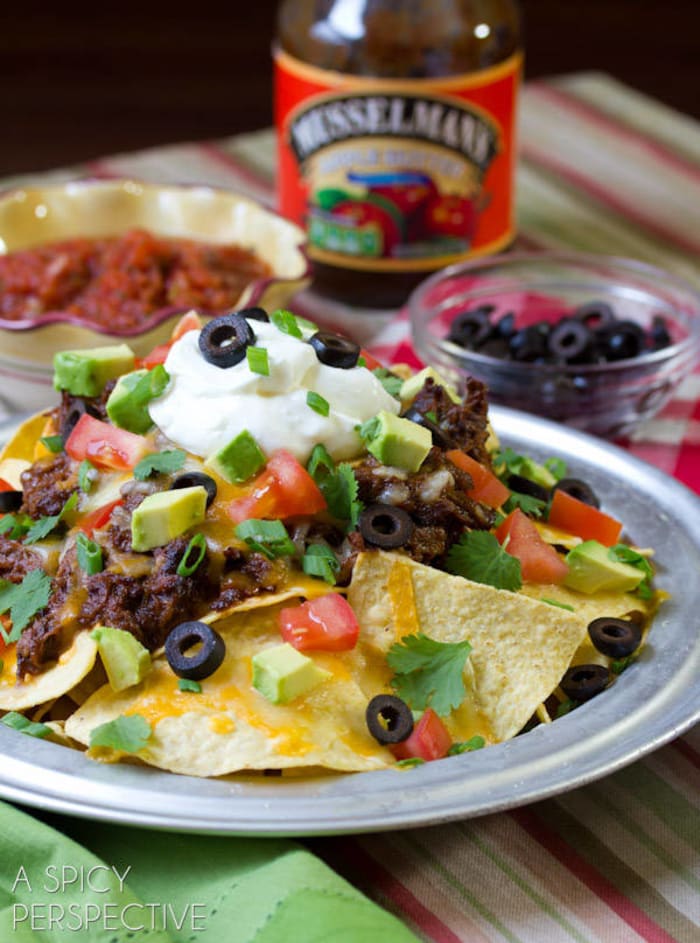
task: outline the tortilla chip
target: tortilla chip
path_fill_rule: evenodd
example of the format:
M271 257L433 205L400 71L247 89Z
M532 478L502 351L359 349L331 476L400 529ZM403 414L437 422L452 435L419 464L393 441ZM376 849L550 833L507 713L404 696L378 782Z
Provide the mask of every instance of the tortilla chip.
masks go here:
M2 671L0 675L0 711L24 710L55 699L70 691L89 674L95 663L97 652L97 645L87 632L81 632L76 635L70 648L59 657L58 661L40 674L21 682L16 682L16 646L11 646L5 650Z
M518 733L537 708L557 686L585 635L587 622L580 616L517 593L508 592L444 573L401 556L377 551L358 555L348 597L362 627L366 642L384 653L404 635L411 620L406 611L415 606L415 629L438 641L452 643L467 640L473 645L469 661L473 670L473 694L478 708L488 721L496 741L506 740ZM397 592L402 582L396 578L397 571L409 576L412 590Z
M147 746L136 755L147 764L178 773L204 777L223 775L246 769L322 767L343 771L378 770L394 764L393 756L369 735L365 721L367 699L356 679L365 666L357 653L313 653L317 665L332 673L332 677L307 694L284 706L270 703L252 687L251 656L280 642L278 623L279 605L239 612L216 625L226 644L227 652L222 666L209 678L201 682L202 693L179 692L177 679L164 658L155 659L152 671L140 685L117 694L105 685L68 719L65 732L75 740L88 745L92 729L123 714L141 714L151 725L154 732Z
M19 459L33 464L36 446L44 432L48 416L48 413L40 413L30 418L21 424L14 434L6 444L0 453L0 464L6 459Z

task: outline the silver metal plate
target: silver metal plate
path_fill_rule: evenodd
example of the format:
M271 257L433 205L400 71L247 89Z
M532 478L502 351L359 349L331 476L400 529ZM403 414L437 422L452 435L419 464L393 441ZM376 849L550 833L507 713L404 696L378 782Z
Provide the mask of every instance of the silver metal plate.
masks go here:
M627 765L679 735L700 718L700 499L678 482L608 443L532 416L494 407L491 416L503 443L541 460L554 454L567 460L571 475L586 479L602 497L605 509L625 521L626 535L638 545L656 548L657 584L672 595L661 609L642 655L606 693L552 724L538 728L507 743L408 770L294 779L247 777L201 780L130 765L105 766L92 762L81 753L0 727L0 796L32 806L90 818L172 830L245 835L312 835L384 830L440 823L524 804L583 785Z

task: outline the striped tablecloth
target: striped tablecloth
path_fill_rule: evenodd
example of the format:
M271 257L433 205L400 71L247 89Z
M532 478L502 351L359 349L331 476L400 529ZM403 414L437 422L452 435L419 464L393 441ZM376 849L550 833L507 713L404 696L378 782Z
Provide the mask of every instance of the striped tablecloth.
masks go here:
M700 942L700 734L697 729L642 761L587 787L518 810L434 828L363 837L313 840L309 846L372 898L401 917L420 939L440 943L503 941L510 943L661 943ZM590 73L528 84L523 97L518 196L520 245L531 248L566 247L636 257L674 271L700 287L700 125L599 74ZM58 182L78 175L131 176L163 182L198 182L239 189L269 205L273 204L274 154L272 131L267 130L222 141L179 145L117 156L41 176ZM627 448L700 492L700 373L684 383L666 409L625 444ZM399 315L365 324L364 344L385 361L412 360L406 317ZM29 178L15 178L2 185L23 183Z

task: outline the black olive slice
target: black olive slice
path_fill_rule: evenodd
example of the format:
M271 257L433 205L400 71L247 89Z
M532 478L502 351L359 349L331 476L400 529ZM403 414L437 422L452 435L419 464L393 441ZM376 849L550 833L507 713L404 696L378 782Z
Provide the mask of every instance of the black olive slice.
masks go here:
M494 329L489 316L494 309L492 305L485 305L478 308L469 310L457 315L451 323L448 339L460 346L469 349L480 346L493 335Z
M635 621L609 617L600 617L593 620L588 627L588 633L595 648L603 654L615 659L624 658L635 652L641 643L642 633L641 625Z
M366 542L383 549L390 549L402 546L409 540L414 530L415 525L409 515L403 510L392 505L377 503L366 508L360 515L358 524L360 532Z
M652 320L652 324L649 330L649 336L651 341L652 349L657 350L668 346L673 342L665 320L663 316L659 315L655 315Z
M221 665L225 656L225 644L221 636L210 626L205 623L195 621L180 624L171 631L165 640L165 654L171 668L177 676L191 680L200 681L212 675ZM188 656L187 651L197 645L201 646L192 654Z
M551 331L548 338L549 352L557 359L572 363L580 363L591 360L594 349L594 336L584 322L569 318L563 318Z
M170 486L170 490L174 490L199 486L204 487L207 492L207 507L210 507L216 498L218 489L215 481L208 474L192 471L194 472L187 472L177 477Z
M402 414L402 418L409 420L427 429L431 433L433 444L443 449L451 449L456 447L455 442L433 421L414 407L410 407L406 412Z
M607 327L601 328L596 331L596 345L599 353L608 361L616 361L636 357L641 353L646 344L646 335L642 328L633 321L618 321Z
M552 487L552 494L557 490L561 490L580 501L597 509L600 508L600 502L596 494L593 490L585 481L574 478L562 478Z
M85 402L84 398L78 397L70 398L68 410L61 425L60 434L65 443L77 424L84 414L88 414L94 418L101 419L100 414L95 407Z
M360 348L358 344L340 335L330 332L318 331L309 338L309 342L314 349L320 362L330 366L342 369L349 369L356 366L360 355Z
M515 313L511 311L502 316L495 325L497 333L501 338L508 340L515 331L515 321L516 323Z
M545 357L548 352L547 335L538 325L531 325L514 333L509 340L509 348L512 359L522 362L533 362L539 358Z
M370 734L382 745L399 743L405 741L412 733L414 724L412 712L406 703L396 696L385 694L381 694L372 698L366 709L366 722Z
M249 323L241 314L235 313L220 316L207 323L199 334L199 347L206 361L217 367L226 368L233 366L245 358L247 347L255 343L256 337Z
M549 490L543 487L537 483L523 476L515 474L511 474L508 478L507 484L510 489L521 494L525 494L546 502L549 498L550 494Z
M610 673L607 667L595 664L573 666L567 670L560 683L560 687L567 698L580 702L585 702L602 692L608 685L610 678Z
M573 317L580 321L590 329L596 329L611 324L616 321L615 313L611 305L603 301L592 301L577 307L573 312Z
M9 513L17 511L21 507L23 500L23 492L21 491L10 490L8 491L0 492L0 513Z
M248 320L256 320L262 322L269 322L269 317L266 311L262 308L257 306L240 310L236 313Z

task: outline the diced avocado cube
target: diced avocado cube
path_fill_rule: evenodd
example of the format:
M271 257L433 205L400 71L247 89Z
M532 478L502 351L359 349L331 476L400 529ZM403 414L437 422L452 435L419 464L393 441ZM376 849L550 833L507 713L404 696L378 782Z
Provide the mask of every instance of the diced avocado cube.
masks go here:
M634 591L644 578L644 573L638 568L611 558L609 554L609 548L594 540L587 540L578 545L567 554L566 561L569 567L569 572L565 580L565 586L583 593L592 594L600 591L627 592Z
M443 387L452 401L458 404L462 402L455 388L437 371L432 367L426 367L406 380L401 387L399 395L402 403L405 404L413 400L422 388L426 379L431 378L438 385Z
M252 657L253 673L253 687L272 704L286 704L298 697L311 691L321 683L331 677L330 673L318 667L312 659L302 654L289 644L285 643L261 651Z
M58 390L65 390L75 396L95 397L101 393L106 383L134 369L135 356L129 345L122 344L113 346L83 350L57 352L54 357L54 387Z
M372 427L371 436L366 444L369 452L385 465L394 466L410 472L417 472L432 447L432 436L429 430L418 424L385 411L380 411L377 415Z
M151 654L132 634L126 631L106 626L98 626L90 635L97 643L99 653L111 687L116 693L141 682L152 668Z
M266 457L251 434L244 430L229 443L205 461L205 466L215 472L226 481L232 482L243 482L247 480L266 464Z
M164 392L169 380L169 376L162 365L158 365L152 370L142 369L124 375L119 378L107 401L106 408L109 419L119 427L138 434L145 434L154 425L148 410L149 403Z
M207 493L204 487L197 486L156 493L148 496L133 512L131 528L132 532L132 547L135 552L144 552L165 545L191 528L205 521Z
M519 474L546 489L550 489L555 485L557 480L546 467L537 463L529 457L524 457L522 465Z

